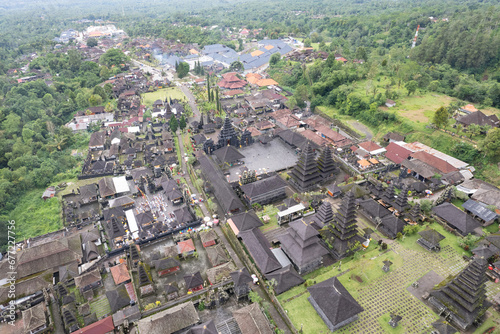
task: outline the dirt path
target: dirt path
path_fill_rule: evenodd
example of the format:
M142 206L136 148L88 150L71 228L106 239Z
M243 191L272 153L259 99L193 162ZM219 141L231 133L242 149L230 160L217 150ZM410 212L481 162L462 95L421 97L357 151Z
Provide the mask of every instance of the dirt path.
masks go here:
M358 131L364 133L366 136L366 140L370 140L373 138L373 134L369 128L358 121L351 120L347 122Z

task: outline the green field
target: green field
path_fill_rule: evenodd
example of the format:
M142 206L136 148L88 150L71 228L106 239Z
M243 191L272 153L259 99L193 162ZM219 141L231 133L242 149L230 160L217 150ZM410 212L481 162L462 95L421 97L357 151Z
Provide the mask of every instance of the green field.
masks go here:
M36 189L26 193L20 198L16 207L13 211L10 212L8 219L16 221L17 241L21 241L23 239L45 234L62 228L62 224L60 203L57 197L52 198L45 201L40 198L45 190Z
M147 107L151 107L154 102L159 99L163 101L167 98L181 100L186 100L186 97L182 91L177 87L170 87L166 88L160 89L154 92L149 92L144 95L142 103Z
M405 237L399 241L389 241L389 251L382 252L372 244L366 251L361 251L355 260L348 258L343 260L340 271L337 263L328 267L321 268L305 276L306 282L278 296L278 299L297 329L302 328L304 333L329 333L328 329L308 300L309 295L306 284L316 284L336 276L343 285L365 310L357 321L339 330L340 333L360 333L360 327L373 326L374 332L379 333L397 333L416 332L431 328L430 325L438 316L429 308L419 301L405 289L432 269L442 277L458 273L465 265L462 255L472 255L459 247L457 237L446 231L440 224L434 223L427 226L436 230L446 237L441 243L442 252L436 253L428 252L415 242L420 236L416 234ZM403 316L402 322L394 329L388 325L389 315L391 311ZM481 328L485 329L490 327L499 316L496 312ZM383 260L389 260L393 263L388 273L382 272ZM487 290L494 295L498 292L499 288L496 284L488 283Z

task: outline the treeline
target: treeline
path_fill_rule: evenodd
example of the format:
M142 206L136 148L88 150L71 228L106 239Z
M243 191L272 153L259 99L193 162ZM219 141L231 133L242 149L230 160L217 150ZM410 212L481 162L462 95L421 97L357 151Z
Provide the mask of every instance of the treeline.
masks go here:
M101 64L82 61L81 56L77 51L71 51L66 54L48 54L37 58L31 65L32 69L52 74L53 85L49 86L42 79L20 84L5 79L0 82L3 97L0 108L0 221L7 220L9 212L15 208L18 200L27 191L36 188L42 188L65 179L75 177L77 172L72 171L82 159L71 155L71 149L84 148L88 145L88 134L76 135L69 129L63 126L73 117L75 111L94 105L108 105L111 100L111 85L101 87L101 83L112 75L120 72L120 65L109 69L105 64L112 66L125 60L123 53L111 49L101 57Z
M490 7L479 10L470 11L451 17L449 22L441 22L437 24L429 26L419 47L412 53L412 57L420 61L424 61L432 63L446 63L460 70L464 70L474 73L481 74L487 67L497 67L500 59L500 15L498 8ZM493 74L498 81L500 78L500 74L498 70Z

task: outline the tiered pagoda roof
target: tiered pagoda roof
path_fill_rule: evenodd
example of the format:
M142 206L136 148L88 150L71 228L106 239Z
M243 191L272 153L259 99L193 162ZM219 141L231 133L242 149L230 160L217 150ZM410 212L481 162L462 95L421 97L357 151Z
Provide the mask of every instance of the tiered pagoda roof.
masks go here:
M321 151L317 161L319 171L321 176L322 176L323 180L327 180L332 178L336 169L334 160L333 159L329 144Z
M488 265L487 259L481 258L476 258L467 265L468 266L443 286L439 286L429 293L432 295L429 301L445 319L462 330L465 330L471 326L476 319L480 318L491 304L486 299L486 290L485 283L487 280L486 272Z
M362 238L358 235L355 211L356 204L355 203L355 197L352 191L349 191L345 196L340 207L334 216L333 223L328 227L334 236L333 245L333 252L338 258L342 258L348 255L352 251L351 248L355 245L356 241L363 242Z
M309 141L307 144L298 161L296 165L290 174L291 180L294 186L301 192L305 192L310 190L316 187L318 183L322 180L321 175L318 168L318 165L315 159L315 154L311 146Z
M421 208L419 203L417 203L411 208L410 212L410 216L414 217L413 218L413 219L417 219L421 214L422 213Z
M278 236L283 250L292 261L297 268L299 273L302 274L316 269L324 255L328 254L327 250L320 245L318 236L319 234L311 225L302 220L297 220L290 223L286 233Z
M381 196L383 200L384 200L390 204L392 204L395 198L394 198L395 196L394 185L391 183L386 189L382 196Z
M130 251L130 256L133 262L139 261L140 257L139 253L135 244L131 244L129 249Z
M322 228L325 226L330 224L333 220L334 216L333 211L329 202L325 201L324 201L318 210L314 218L316 226L320 227L318 228Z
M151 284L151 281L147 272L143 265L140 265L138 268L139 280L139 286L143 286L146 285Z
M223 147L229 145L238 147L239 145L238 135L236 131L233 126L232 121L228 118L230 117L226 117L220 133L219 132L218 141L218 145L219 147Z
M381 182L377 182L375 186L372 191L376 196L381 197L384 193L384 188Z
M404 186L401 191L400 193L394 201L393 204L394 208L400 212L403 212L408 206L408 200L407 196L408 190L406 186Z

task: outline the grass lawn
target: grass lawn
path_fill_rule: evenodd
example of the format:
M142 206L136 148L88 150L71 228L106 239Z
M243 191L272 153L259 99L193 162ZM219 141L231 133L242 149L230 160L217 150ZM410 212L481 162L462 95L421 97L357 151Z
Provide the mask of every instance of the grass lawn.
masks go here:
M498 223L494 223L490 225L484 228L483 227L483 231L485 231L489 233L498 233L499 231L499 225Z
M61 209L59 199L56 197L44 201L41 197L45 189L35 189L24 194L18 201L15 209L10 212L9 216L9 220L13 220L16 222L17 240L18 242L24 239L41 235L58 230L62 228Z
M294 326L298 330L303 329L303 333L307 334L326 333L330 333L328 328L307 299L309 297L309 293L306 293L296 298L290 302L285 304L284 307L288 314Z
M108 300L105 295L104 295L97 299L96 299L90 303L90 307L91 313L96 313L97 318L99 319L106 315L110 315L111 313L111 308L109 303Z
M360 260L354 261L352 257L344 258L341 265L341 271L338 270L338 262L328 267L322 267L302 277L306 280L311 280L318 283L338 275L342 272L349 269L353 271L344 275L347 279L351 274L362 275L361 270L362 269L357 267L361 264L366 265L366 263L374 260L368 260L377 257L369 266L370 270L379 265L380 272L382 272L382 261L386 259L389 253L383 255L379 257L378 256L382 253L378 250L376 242L371 242L369 247L365 250L360 251L361 256ZM281 302L285 301L306 291L306 286L302 284L291 289L279 295L277 299ZM393 261L392 256L389 260L399 266L400 261L398 260ZM374 274L370 273L369 276L373 278L379 276L379 274ZM356 283L357 286L363 285L363 283ZM395 255L393 252L389 255Z
M380 251L373 246L359 261L350 261L346 264L342 263L342 271L349 269L352 270L338 278L355 299L358 297L358 292L361 287L369 285L371 281L385 274L382 269L382 262L387 259L392 262L391 271L402 266L403 262L402 258L393 252L388 252L381 255ZM310 296L303 284L277 296L281 303L286 310L295 327L299 330L302 326L304 333L330 333L327 327L318 315L307 299ZM337 275L341 272L337 271L338 264L328 267L319 269L311 274L305 276L304 278L311 278L316 272L321 274L314 277L314 281L318 283ZM359 276L364 281L359 283L354 277ZM296 297L288 301L291 297Z
M404 327L399 324L396 328L394 328L388 323L391 318L390 315L390 313L386 313L379 318L378 321L381 327L384 329L385 333L404 333L405 331Z
M465 202L457 198L453 198L455 199L452 199L451 203L461 210L463 211L464 209L462 206Z
M451 246L458 254L466 255L471 256L470 252L465 250L459 246L458 241L458 237L447 231L438 223L432 223L427 227L435 230L444 236L446 238L440 242L441 248L447 245ZM403 247L417 251L423 251L423 249L416 241L421 237L417 232L413 235L409 236L405 236L404 239L399 241L399 242ZM421 227L420 231L422 231L424 228Z
M184 100L186 100L186 97L182 91L177 87L168 87L170 88L166 88L160 89L154 92L149 92L145 94L144 95L142 103L147 107L152 107L152 105L155 101L159 99L163 101L168 97L171 99Z
M500 313L499 313L492 308L494 307L490 307L488 312L491 313L491 316L487 318L485 322L478 328L476 329L475 333L485 333L488 329L492 327L496 327L496 329L491 333L496 334L500 333L500 327L498 323L498 322L500 318Z
M279 227L277 218L276 216L279 211L275 206L271 205L268 205L264 206L263 210L258 212L257 214L264 224L265 225L260 227L260 228L262 232L265 232L276 228ZM266 215L268 215L270 219L267 223L262 220L262 217Z
M368 254L363 258L352 262L351 270L347 273L339 277L339 280L355 299L358 297L358 294L361 287L369 286L374 280L386 274L382 269L383 265L383 261L388 260L393 263L390 268L390 272L402 266L403 260L399 255L393 252L388 252L381 255L379 251L375 250L373 254ZM375 259L366 257L369 255L379 256ZM356 278L361 278L361 282Z

